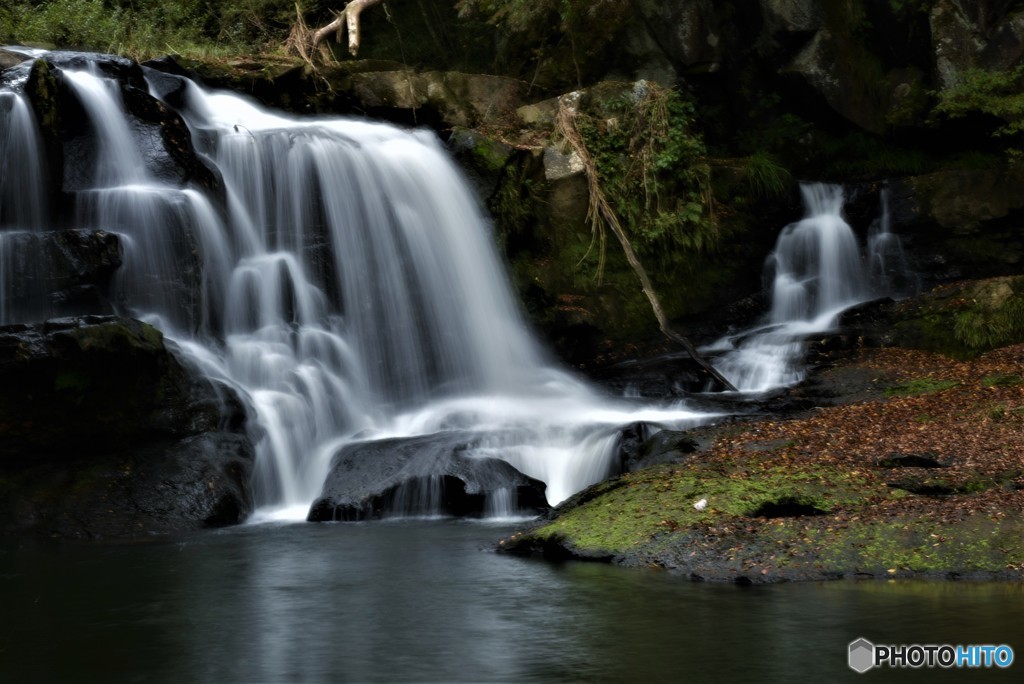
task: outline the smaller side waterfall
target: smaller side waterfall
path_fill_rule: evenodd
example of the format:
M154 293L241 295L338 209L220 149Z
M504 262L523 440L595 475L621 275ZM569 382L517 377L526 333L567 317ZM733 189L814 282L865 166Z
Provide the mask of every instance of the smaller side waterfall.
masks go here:
M715 366L742 391L759 392L797 383L806 376L802 362L807 335L832 330L845 309L875 297L893 293L895 283L907 281L907 269L898 238L891 233L887 199L883 193L882 215L871 234L866 255L862 253L853 230L843 218L844 193L840 185L808 184L801 187L806 210L806 217L784 228L766 262L765 277L771 299L771 308L766 320L760 326L719 342L714 348L726 350Z
M890 193L888 188L882 188L880 193L881 213L879 217L870 227L867 248L867 263L870 282L876 295L881 296L912 295L920 291L921 285L920 278L910 267L900 238L891 231Z

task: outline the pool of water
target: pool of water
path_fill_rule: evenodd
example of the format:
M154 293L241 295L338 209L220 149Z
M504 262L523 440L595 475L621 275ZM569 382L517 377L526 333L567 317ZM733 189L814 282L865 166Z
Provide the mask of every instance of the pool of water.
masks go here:
M844 582L745 587L693 583L661 572L579 563L555 564L494 554L494 541L512 530L509 526L451 521L406 521L397 523L256 525L144 543L5 543L0 546L0 681L21 682L460 682L669 681L692 682L820 682L884 680L1018 681L1024 660L1024 586L1018 583ZM859 676L846 666L847 643L862 636L876 643L1010 644L1018 660L1008 671L873 671Z

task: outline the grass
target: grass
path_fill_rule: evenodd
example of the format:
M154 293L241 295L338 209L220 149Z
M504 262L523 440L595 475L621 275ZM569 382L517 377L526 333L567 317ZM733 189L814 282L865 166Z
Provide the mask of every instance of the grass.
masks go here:
M951 380L944 380L928 377L915 379L889 387L884 390L884 396L888 398L899 397L912 397L947 390L956 387L960 385L959 381Z
M650 469L624 476L589 501L566 512L555 521L533 531L530 535L539 540L568 539L578 551L622 553L647 542L657 535L678 529L758 516L766 511L792 507L824 513L843 507L860 505L870 500L889 496L889 490L883 485L870 482L862 476L829 466L809 466L798 469L771 467L752 472L739 464L732 470L703 467L681 470L668 466ZM701 511L693 507L701 499L707 499L707 506Z

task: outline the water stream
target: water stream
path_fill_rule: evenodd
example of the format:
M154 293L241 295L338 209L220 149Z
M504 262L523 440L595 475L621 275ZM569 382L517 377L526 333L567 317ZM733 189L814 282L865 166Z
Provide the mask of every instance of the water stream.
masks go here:
M764 276L770 299L770 311L756 327L723 338L707 348L707 352L719 354L714 364L742 392L756 393L796 384L807 376L804 361L806 341L810 336L836 330L841 313L851 307L877 297L909 293L911 276L899 239L891 230L887 190L882 191L881 216L872 227L866 247L862 250L854 232L843 216L844 190L841 186L807 182L801 186L806 216L783 229L765 263Z
M479 432L474 454L498 457L545 483L552 504L607 475L622 425L639 421L679 429L714 418L683 403L606 396L553 364L530 334L514 302L481 208L434 135L354 119L282 117L234 95L207 91L188 81L177 104L198 150L223 181L223 196L172 181L138 142L155 134L125 112L120 89L97 69L64 66L63 76L81 103L97 155L74 172L74 228L117 232L124 251L114 293L122 312L154 323L208 375L234 386L251 408L258 453L256 484L261 524L143 544L0 542L0 678L15 681L789 681L861 681L845 666L846 644L861 636L883 643L1010 643L1021 653L1018 584L839 583L747 588L696 585L666 575L590 564L552 564L499 556L488 550L509 526L448 521L337 525L278 524L271 519L304 518L337 449L353 442L463 430ZM908 284L885 208L863 251L843 217L840 187L806 186L807 217L784 229L766 268L773 306L761 325L720 342L719 368L748 393L798 382L805 335L833 328L841 309ZM44 320L50 313L46 297L25 292L32 282L47 280L35 251L52 224L38 127L16 85L0 93L0 322ZM514 513L515 502L496 493L487 509L496 519ZM928 681L945 672L903 671L900 677ZM420 492L417 512L430 513L430 492ZM960 673L994 680L1007 672Z
M710 418L682 404L609 398L551 363L530 333L513 298L485 216L475 196L434 134L347 118L285 117L233 94L208 91L182 78L175 82L185 93L175 100L199 152L223 181L223 203L201 189L172 182L151 153L158 133L126 112L119 84L94 65L77 62L60 67L86 118L95 159L74 169L75 227L116 232L121 238L124 262L117 274L115 298L124 313L156 325L210 376L234 386L252 408L257 449L255 484L261 517L304 517L340 447L352 442L469 429L484 435L470 456L497 457L544 483L552 505L613 472L617 427L640 420L682 429ZM38 220L16 204L5 230ZM510 515L515 505L498 492L488 509ZM19 163L25 151L7 145L3 166ZM26 311L24 320L43 320L47 311ZM151 78L151 94L163 95Z

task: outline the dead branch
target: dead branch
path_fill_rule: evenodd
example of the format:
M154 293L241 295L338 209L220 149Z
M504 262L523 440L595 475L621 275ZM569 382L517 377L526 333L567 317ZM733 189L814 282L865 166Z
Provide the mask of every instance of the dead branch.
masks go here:
M708 374L729 391L736 391L735 386L706 361L687 337L673 330L670 326L660 300L619 219L601 187L596 166L575 124L577 110L569 101L570 96L562 96L555 122L557 132L566 140L580 159L586 173L589 195L588 220L591 224L593 235L603 243L604 226L608 227L619 241L627 261L639 279L643 291L658 322L660 330L666 337L682 346L687 352Z
M334 20L318 29L309 29L304 20L300 6L296 3L298 17L287 42L287 46L295 51L309 64L313 63L312 57L319 49L326 60L329 56L321 49L323 41L332 34L336 34L338 42L341 42L343 30L348 32L348 51L353 57L357 55L360 45L361 35L359 18L362 11L369 7L382 3L384 0L350 0L341 11L336 13Z

